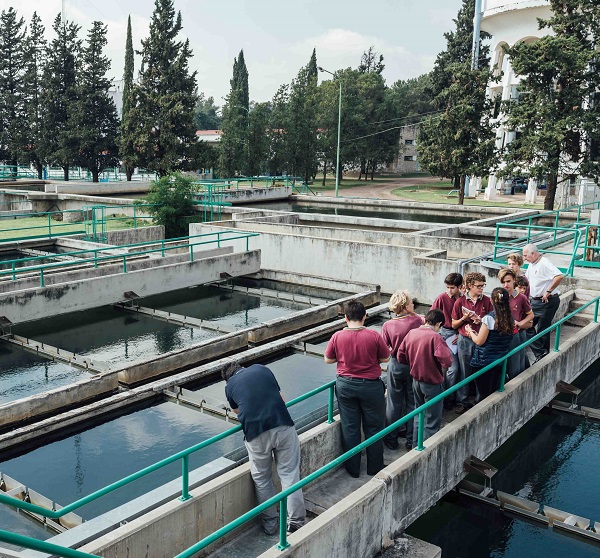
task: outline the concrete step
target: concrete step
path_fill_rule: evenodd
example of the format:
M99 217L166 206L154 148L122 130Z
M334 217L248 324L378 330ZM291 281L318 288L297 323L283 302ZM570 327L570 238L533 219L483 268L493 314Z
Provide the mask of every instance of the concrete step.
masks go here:
M569 319L566 323L572 326L583 327L587 326L592 320L592 316L587 315L583 313L574 316Z
M571 300L569 304L569 312L572 312L580 308L585 305L589 301ZM596 305L592 304L580 312L580 314L584 314L588 315L593 316L595 311L595 306Z
M580 289L576 289L575 296L576 300L583 301L587 302L599 296L600 292L599 291Z

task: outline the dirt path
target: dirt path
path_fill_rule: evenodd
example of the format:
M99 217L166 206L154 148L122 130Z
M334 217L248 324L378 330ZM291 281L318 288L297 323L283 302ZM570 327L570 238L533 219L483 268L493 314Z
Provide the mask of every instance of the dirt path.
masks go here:
M390 179L384 183L373 183L366 181L363 185L345 189L339 191L339 195L343 197L351 197L374 198L400 200L401 198L390 193L398 187L439 182L439 178L431 176L426 177L404 178L396 178ZM335 196L335 189L320 192L324 196Z

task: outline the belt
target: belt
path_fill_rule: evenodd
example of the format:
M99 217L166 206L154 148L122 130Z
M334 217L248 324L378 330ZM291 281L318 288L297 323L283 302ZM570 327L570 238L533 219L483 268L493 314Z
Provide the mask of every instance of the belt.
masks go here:
M539 296L541 297L531 297L532 300L542 300L543 297ZM547 297L547 298L551 298L560 295L554 294L552 294Z
M342 375L337 375L337 378L346 380L364 382L368 382L381 381L381 378L371 379L373 378L365 378L357 377Z

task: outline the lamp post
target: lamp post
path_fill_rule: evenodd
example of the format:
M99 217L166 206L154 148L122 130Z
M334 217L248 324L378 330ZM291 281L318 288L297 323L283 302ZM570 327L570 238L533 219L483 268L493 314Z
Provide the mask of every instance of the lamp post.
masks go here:
M340 147L341 125L341 118L342 96L342 83L340 79L339 84L339 95L338 118L338 125L337 146L336 169L335 196L338 197L339 185L340 161ZM331 75L335 78L335 75L331 72L321 67L317 67L319 71L327 73Z

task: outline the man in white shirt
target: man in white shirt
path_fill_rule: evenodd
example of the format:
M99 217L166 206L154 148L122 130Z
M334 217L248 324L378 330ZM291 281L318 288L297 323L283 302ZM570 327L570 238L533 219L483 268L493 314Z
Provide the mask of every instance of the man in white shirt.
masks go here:
M538 248L532 244L528 244L523 249L523 257L528 263L528 267L525 273L530 285L530 301L534 316L533 326L536 334L548 328L551 324L560 302L559 296L560 292L557 288L564 278L562 273L548 258L539 253ZM535 362L547 355L550 349L550 334L546 334L541 338L533 342L530 347L536 358Z

